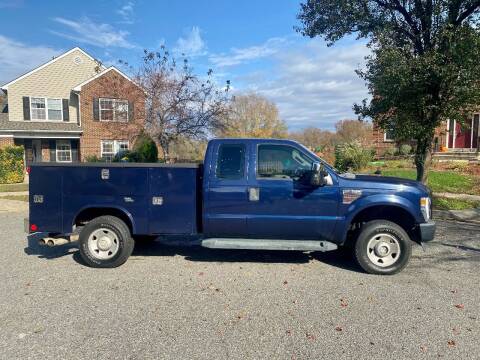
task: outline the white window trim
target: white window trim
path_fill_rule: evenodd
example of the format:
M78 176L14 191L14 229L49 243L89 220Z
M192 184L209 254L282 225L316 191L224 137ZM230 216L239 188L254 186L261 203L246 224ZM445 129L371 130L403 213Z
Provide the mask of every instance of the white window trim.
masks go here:
M395 139L387 139L387 132L385 129L384 134L383 139L384 137L384 142L388 142L390 143L395 141Z
M127 140L101 140L100 142L101 158L105 157L104 156L104 154L112 154L112 158L116 156L120 149L119 148L119 143L126 143L127 145L127 149L130 149L129 141ZM103 143L107 143L105 142L112 142L113 144L113 153L107 152L109 153L104 153L103 148Z
M61 98L50 98L39 96L29 96L29 101L30 117L30 121L37 122L63 122L64 115L63 112L63 99ZM39 98L44 99L45 103L45 119L34 119L32 116L32 98ZM60 100L61 104L61 119L59 120L50 120L48 117L48 102L49 98L51 100Z
M128 99L110 98L99 98L99 121L104 122L116 122L127 123L129 120L129 111L130 113L129 103ZM125 121L119 120L118 121L115 117L116 112L115 111L115 104L113 104L117 101L119 101L126 102L127 108L127 114L126 119ZM112 101L113 103L112 109L113 115L113 120L102 120L102 112L101 101L103 100Z
M71 163L72 161L72 148L71 141L67 140L56 140L55 143L56 149L55 153L56 157L56 162L63 163ZM58 144L63 142L64 143L68 143L68 144L70 148L69 150L70 154L70 159L69 161L67 160L60 161L58 155L59 150L58 148ZM65 151L67 150L63 150L61 151Z

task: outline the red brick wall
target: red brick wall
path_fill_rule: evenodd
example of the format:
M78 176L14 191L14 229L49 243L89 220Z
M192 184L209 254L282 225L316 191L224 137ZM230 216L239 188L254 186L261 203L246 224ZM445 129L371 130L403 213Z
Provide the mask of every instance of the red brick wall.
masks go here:
M384 155L386 149L390 148L394 148L396 146L395 142L391 141L384 141L384 130L377 126L374 121L373 128L373 142L376 152L376 156L380 156Z
M14 145L14 141L12 137L0 137L0 148L2 148L8 146L12 146Z
M373 141L377 156L382 156L387 148L392 148L397 146L396 142L388 141L384 141L384 130L379 127L374 123L373 128ZM434 138L438 138L438 150L440 150L440 146L446 146L447 128L447 123L443 121L440 126L435 129L435 133Z
M133 83L114 71L110 71L100 77L83 86L81 91L80 98L81 125L83 133L80 139L80 157L81 161L85 161L86 157L92 155L101 156L101 140L128 140L130 148L144 126L145 116L145 96L142 90ZM93 114L93 99L102 97L109 98L125 99L134 104L133 108L133 120L126 122L113 122L95 121Z

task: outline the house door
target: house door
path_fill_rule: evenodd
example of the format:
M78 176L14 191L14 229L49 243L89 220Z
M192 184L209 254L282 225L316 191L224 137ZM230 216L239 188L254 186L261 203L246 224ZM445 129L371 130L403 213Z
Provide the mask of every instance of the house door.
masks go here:
M478 141L479 143L479 136L480 118L480 114L475 114L473 120L473 131L472 144L472 148L473 148L477 149L479 146Z
M37 139L33 139L32 142L32 162L40 162L42 161L42 157L41 140Z
M459 122L455 121L455 148L457 149L461 149L470 148L472 144L472 122L468 123L468 122L464 125L462 126Z

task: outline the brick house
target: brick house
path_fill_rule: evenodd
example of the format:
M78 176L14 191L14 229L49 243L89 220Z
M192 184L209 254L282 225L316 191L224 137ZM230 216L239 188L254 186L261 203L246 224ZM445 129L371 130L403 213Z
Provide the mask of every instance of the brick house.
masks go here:
M128 149L143 128L145 96L143 92L130 78L114 67L105 68L80 48L75 48L0 87L6 96L0 110L0 147L11 145L24 146L26 163L37 162L68 162L83 161L90 156L97 156L110 161L118 151Z
M474 113L468 121L463 126L455 120L444 121L435 131L433 148L435 156L441 157L441 153L456 154L471 154L472 159L478 157L480 142L480 113ZM383 155L387 148L392 148L398 146L397 142L393 137L391 133L380 128L374 124L373 129L373 140L377 155Z

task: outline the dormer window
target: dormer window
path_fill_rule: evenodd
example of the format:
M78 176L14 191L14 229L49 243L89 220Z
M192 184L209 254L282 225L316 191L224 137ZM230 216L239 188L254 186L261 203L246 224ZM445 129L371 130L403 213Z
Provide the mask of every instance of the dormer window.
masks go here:
M99 109L100 121L111 121L128 122L128 115L129 105L128 100L104 98L99 98Z
M45 98L43 98L31 97L30 106L31 104L31 118L35 120L45 120L46 118L46 109L45 111L46 106L45 102Z
M39 97L30 97L30 112L32 120L42 120L61 121L63 118L63 110L62 99L58 99Z

